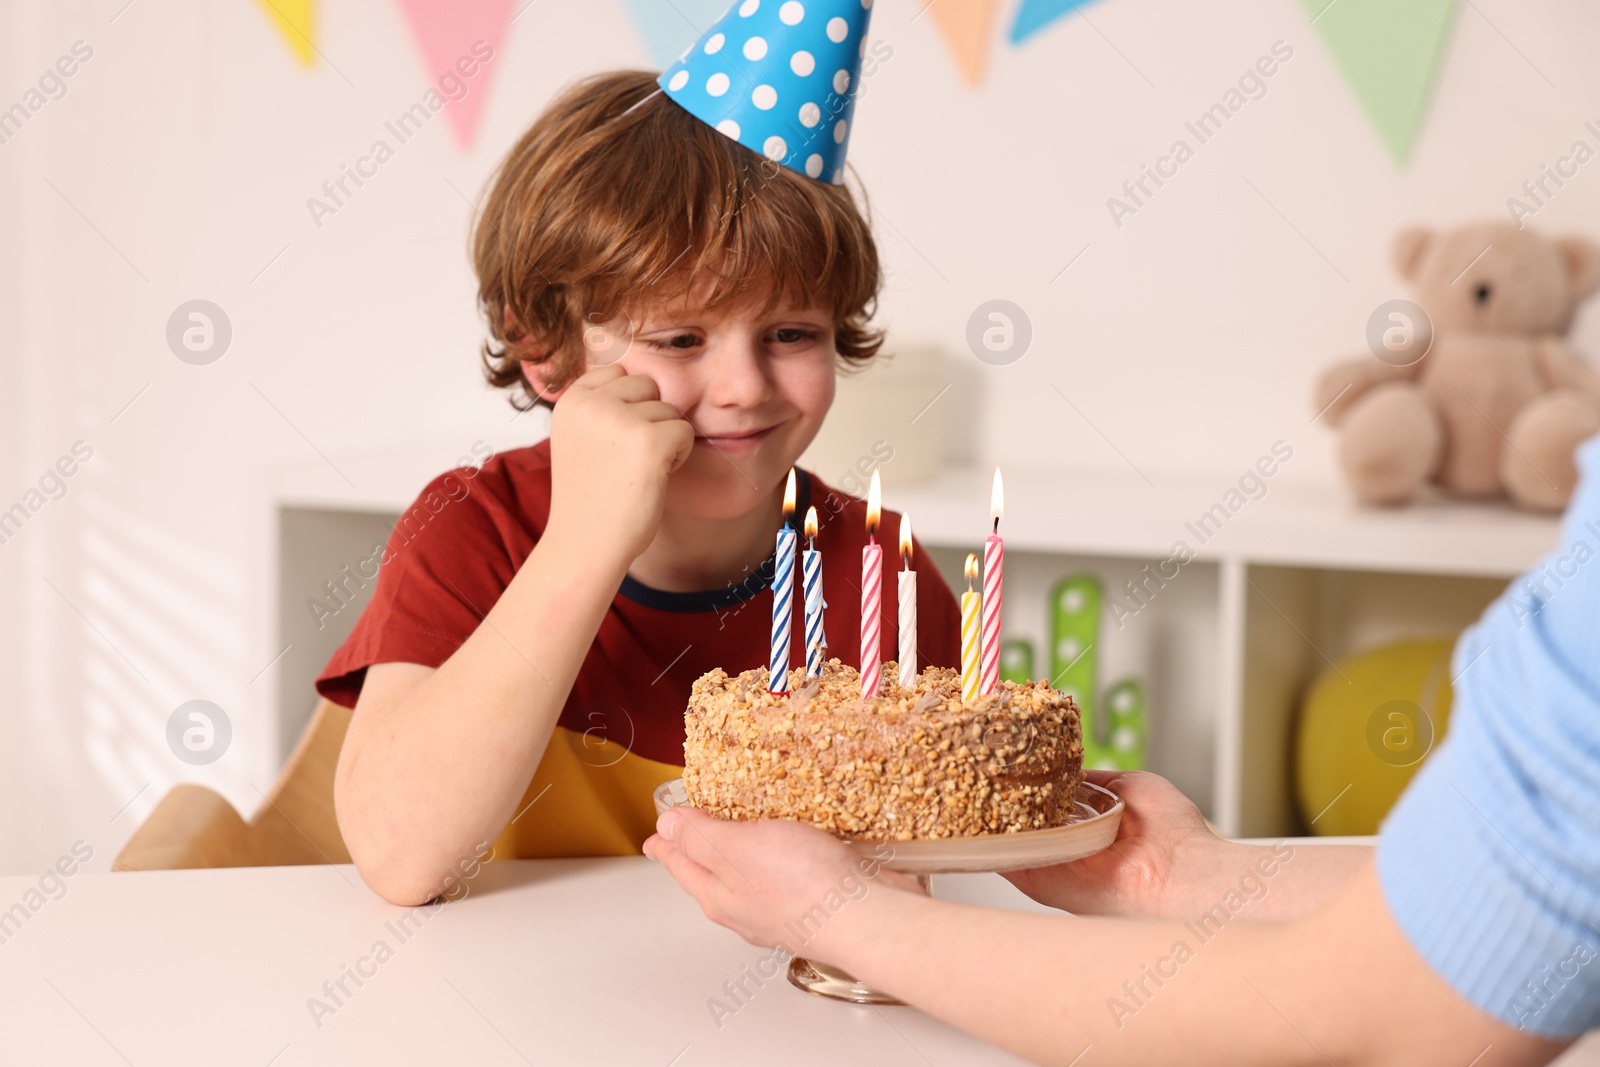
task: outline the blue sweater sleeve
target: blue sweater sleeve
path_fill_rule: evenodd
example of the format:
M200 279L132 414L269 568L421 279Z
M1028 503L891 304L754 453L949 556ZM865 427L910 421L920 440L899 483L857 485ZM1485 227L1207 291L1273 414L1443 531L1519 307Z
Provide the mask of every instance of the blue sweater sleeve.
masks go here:
M1558 547L1508 588L1456 645L1452 667L1456 694L1448 733L1384 823L1377 851L1378 873L1391 913L1416 950L1464 999L1506 1024L1551 1039L1569 1038L1600 1025L1600 437L1586 442L1578 453L1581 483L1567 514Z

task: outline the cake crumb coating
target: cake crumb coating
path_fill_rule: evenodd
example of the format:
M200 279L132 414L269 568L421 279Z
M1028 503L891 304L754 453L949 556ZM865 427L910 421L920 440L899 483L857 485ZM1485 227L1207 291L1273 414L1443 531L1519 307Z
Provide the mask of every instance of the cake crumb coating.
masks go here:
M878 696L862 699L859 671L835 658L826 661L820 678L806 679L803 667L789 672L789 694L770 694L768 668L758 667L733 677L717 667L695 681L686 714L684 786L689 803L713 815L730 819L782 818L810 823L845 839L905 841L1046 829L1067 823L1082 776L1083 747L1079 710L1071 697L1042 682L1000 682L995 693L964 703L958 671L931 666L902 688L894 661L885 663Z

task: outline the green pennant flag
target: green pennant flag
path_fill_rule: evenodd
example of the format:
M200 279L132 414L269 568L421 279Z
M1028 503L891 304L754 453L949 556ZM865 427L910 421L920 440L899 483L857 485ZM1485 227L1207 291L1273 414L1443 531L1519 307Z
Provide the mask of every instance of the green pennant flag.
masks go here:
M1410 157L1432 89L1458 0L1301 0L1304 7L1397 164L1404 166Z

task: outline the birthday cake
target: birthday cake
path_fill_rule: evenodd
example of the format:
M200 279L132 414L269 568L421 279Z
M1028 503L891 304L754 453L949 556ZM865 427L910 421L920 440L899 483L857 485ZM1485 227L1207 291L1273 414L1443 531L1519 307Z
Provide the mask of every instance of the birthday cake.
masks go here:
M897 664L886 662L878 696L863 700L859 671L835 658L825 662L820 677L807 679L802 667L789 672L790 693L772 695L765 666L732 677L718 667L695 681L686 713L684 788L689 803L713 815L731 819L785 818L810 823L843 838L901 841L1047 829L1067 823L1082 776L1083 747L1079 711L1071 697L1042 682L999 682L995 692L964 703L959 673L947 668L927 668L908 688L898 684Z

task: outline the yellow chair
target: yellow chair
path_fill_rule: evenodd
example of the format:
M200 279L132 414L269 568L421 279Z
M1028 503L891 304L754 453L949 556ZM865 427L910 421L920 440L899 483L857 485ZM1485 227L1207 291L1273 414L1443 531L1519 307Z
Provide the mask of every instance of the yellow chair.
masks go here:
M333 780L338 757L353 711L323 698L281 774L257 812L248 822L222 797L206 787L182 783L168 792L115 858L113 871L132 871L222 867L296 865L352 862L338 827L333 800Z
M353 710L321 699L284 770L254 817L247 821L223 798L206 787L186 783L173 788L134 834L113 862L116 871L352 863L339 829L333 800L335 768ZM641 842L653 832L656 815L651 793L658 784L681 775L683 768L638 757L618 742L558 727L519 805L519 813L493 842L495 855L510 858L639 855ZM547 793L552 793L535 818L519 818Z
M323 698L273 788L253 818L246 822L224 797L203 786L182 783L168 792L115 858L113 871L352 863L339 830L333 800L334 772L353 711ZM556 795L577 798L567 817L508 826L495 843L497 854L523 858L588 855L638 855L638 842L653 828L653 812L631 811L658 784L681 773L681 769L630 755L620 746L613 756L610 742L561 731L525 794L534 801L559 784ZM612 766L624 758L631 760L628 780L622 785L592 768ZM587 812L607 833L582 833L572 825L576 812Z

